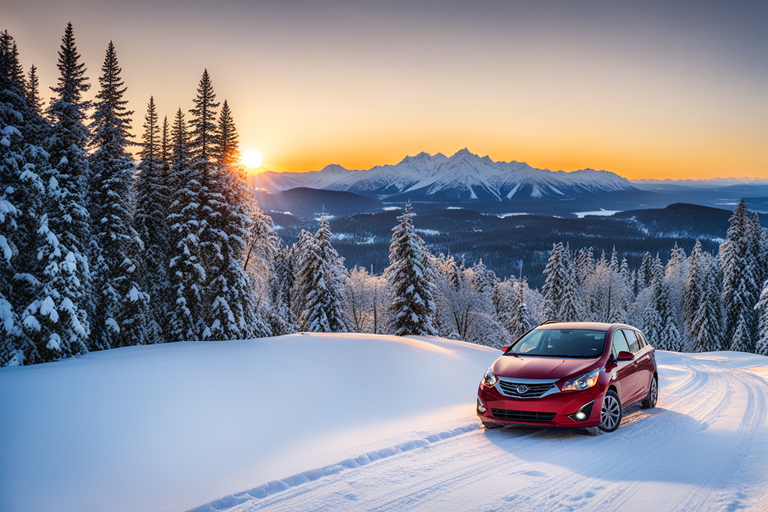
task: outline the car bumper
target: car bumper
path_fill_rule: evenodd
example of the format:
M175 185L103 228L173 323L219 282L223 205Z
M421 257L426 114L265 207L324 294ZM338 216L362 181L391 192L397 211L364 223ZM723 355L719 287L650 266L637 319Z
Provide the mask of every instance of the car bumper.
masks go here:
M478 392L477 414L483 423L512 424L543 427L580 428L598 426L601 422L601 410L605 388L599 385L583 391L573 391L559 392L539 398L529 398L525 399L502 396L495 388L489 388L481 385ZM592 402L591 410L583 421L576 420L575 416L578 411ZM534 416L539 416L536 420L530 421ZM516 419L506 419L511 417Z

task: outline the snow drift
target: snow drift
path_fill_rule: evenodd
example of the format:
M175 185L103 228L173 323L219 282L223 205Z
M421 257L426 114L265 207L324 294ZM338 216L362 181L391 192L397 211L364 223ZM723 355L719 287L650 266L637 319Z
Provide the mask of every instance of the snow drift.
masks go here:
M299 335L230 342L190 342L120 348L56 362L25 367L0 369L0 438L5 440L0 465L0 511L177 510L190 508L268 481L453 428L457 415L470 425L478 378L498 355L498 350L444 339L418 339L358 334L350 335Z

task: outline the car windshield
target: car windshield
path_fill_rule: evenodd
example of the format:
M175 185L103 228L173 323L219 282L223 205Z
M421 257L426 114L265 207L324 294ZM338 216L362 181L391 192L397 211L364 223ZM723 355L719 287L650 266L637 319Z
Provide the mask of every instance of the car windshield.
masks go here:
M579 329L544 329L532 331L516 342L505 354L510 355L518 355L569 358L596 358L602 356L606 332L604 331Z

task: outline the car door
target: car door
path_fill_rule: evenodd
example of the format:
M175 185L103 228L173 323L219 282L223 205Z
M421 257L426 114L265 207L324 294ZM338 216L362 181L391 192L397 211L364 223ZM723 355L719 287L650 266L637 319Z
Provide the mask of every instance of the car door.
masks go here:
M653 349L645 340L642 334L638 331L632 329L631 333L637 341L638 349L635 353L635 358L638 377L642 386L643 397L647 394L653 374L655 370L655 366L653 360ZM626 332L628 341L630 338ZM630 341L630 348L632 348L632 344Z
M618 390L620 400L623 405L630 402L637 393L637 387L634 381L636 374L636 370L634 360L628 361L618 361L618 353L622 351L630 351L626 338L620 329L616 329L612 335L612 353L615 366L612 371L612 379Z
M629 345L629 349L635 356L634 364L635 368L635 373L633 379L634 399L644 397L647 395L652 372L649 368L651 365L649 350L645 350L645 345L637 332L629 329L624 329L622 331Z

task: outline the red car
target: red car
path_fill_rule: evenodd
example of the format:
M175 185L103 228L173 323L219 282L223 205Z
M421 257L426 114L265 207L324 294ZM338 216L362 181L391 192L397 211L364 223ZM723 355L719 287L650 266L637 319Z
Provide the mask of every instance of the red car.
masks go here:
M644 409L655 407L658 396L658 376L654 351L637 328L622 324L554 322L549 321L528 332L512 345L503 348L503 353L486 372L478 390L477 413L486 428L496 428L511 424L573 428L598 427L605 432L613 432L619 427L625 408L639 401Z

